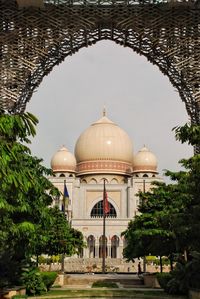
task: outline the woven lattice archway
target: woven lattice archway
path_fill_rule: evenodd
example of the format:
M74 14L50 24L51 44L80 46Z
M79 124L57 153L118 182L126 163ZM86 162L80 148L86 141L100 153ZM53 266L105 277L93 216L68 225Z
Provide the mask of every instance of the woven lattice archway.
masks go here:
M198 2L144 1L123 0L119 1L90 0L0 0L0 61L1 65L0 92L0 107L10 113L19 113L24 111L26 104L30 99L33 92L40 84L44 76L48 74L54 66L60 63L69 55L73 54L82 47L86 47L104 39L108 39L120 44L131 48L138 53L147 57L150 62L157 65L163 74L167 75L173 85L179 92L181 99L185 102L187 111L194 123L200 123L200 13Z

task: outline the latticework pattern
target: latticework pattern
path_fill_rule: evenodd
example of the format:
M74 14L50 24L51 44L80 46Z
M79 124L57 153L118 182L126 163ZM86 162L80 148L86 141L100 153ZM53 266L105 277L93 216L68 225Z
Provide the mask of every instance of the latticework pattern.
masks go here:
M149 0L143 1L124 0L118 1L86 0L0 0L0 84L0 108L9 113L21 113L25 110L26 104L30 99L33 92L40 84L44 76L48 74L54 66L62 62L66 56L71 55L76 52L82 47L87 47L103 39L110 39L123 46L130 47L136 52L147 57L150 62L157 65L163 74L167 75L172 84L179 92L181 99L185 102L187 111L193 123L200 124L200 10L198 2L188 1L153 1Z

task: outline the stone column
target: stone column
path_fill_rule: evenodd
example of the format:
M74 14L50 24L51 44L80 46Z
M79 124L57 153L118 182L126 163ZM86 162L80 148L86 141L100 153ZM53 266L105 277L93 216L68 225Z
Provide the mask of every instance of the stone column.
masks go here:
M121 237L119 241L119 246L117 248L117 258L122 258L123 256L122 251L123 253L123 240Z
M109 245L111 244L107 245L108 251L107 257L110 258L111 258L111 245Z
M107 238L107 257L110 258L111 258L111 241L109 235Z
M99 245L95 245L95 258L99 258Z
M83 256L84 258L88 258L89 256L89 252L88 247L84 248L83 249Z

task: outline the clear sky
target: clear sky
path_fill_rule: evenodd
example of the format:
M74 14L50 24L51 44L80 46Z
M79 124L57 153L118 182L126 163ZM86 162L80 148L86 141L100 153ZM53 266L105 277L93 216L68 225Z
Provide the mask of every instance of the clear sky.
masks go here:
M53 154L64 144L72 153L78 136L91 124L102 116L103 107L105 104L108 117L126 131L132 140L135 154L144 144L157 156L159 173L163 174L163 168L175 171L180 168L177 161L192 155L193 149L176 141L171 128L185 124L189 120L184 104L179 97L178 93L169 81L167 77L162 74L156 66L149 63L146 58L134 53L131 49L122 47L110 41L102 41L88 48L81 49L78 53L68 57L45 78L27 106L27 111L31 112L39 118L39 124L37 128L37 136L33 139L31 147L33 155L43 158L45 166L50 167L50 161Z

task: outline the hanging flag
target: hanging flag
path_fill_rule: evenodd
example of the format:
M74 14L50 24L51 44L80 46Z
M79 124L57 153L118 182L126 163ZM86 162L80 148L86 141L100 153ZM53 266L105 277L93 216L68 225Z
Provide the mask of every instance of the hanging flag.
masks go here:
M106 214L110 212L110 205L108 201L108 197L107 192L104 184L104 202L103 200L104 204L104 213Z
M66 182L64 182L64 187L63 200L62 211L65 212L66 206L70 205L69 204L69 194L67 189Z

